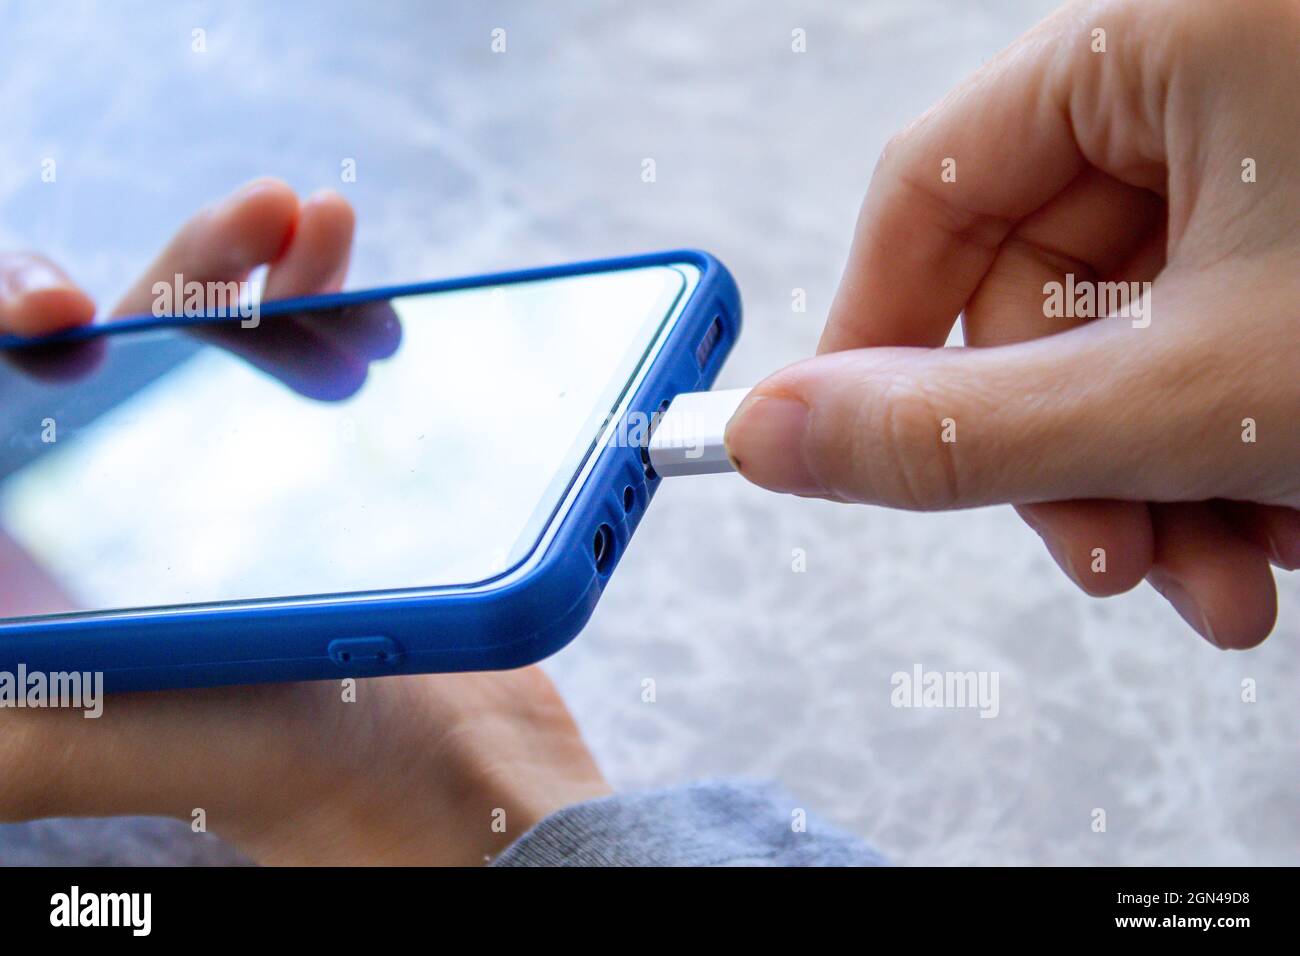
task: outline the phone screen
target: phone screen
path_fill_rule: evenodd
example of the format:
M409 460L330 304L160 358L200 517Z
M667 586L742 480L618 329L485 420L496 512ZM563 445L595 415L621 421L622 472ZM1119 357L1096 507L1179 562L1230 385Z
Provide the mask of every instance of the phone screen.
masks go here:
M112 334L48 355L7 352L0 370L0 618L476 584L509 572L535 549L605 427L699 278L697 269L683 265L647 267L409 295L333 309L263 317L255 329L229 323Z

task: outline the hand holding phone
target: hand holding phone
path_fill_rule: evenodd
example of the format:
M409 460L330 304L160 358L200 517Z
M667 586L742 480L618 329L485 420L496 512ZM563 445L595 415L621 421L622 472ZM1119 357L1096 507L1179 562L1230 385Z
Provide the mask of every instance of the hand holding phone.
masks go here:
M96 720L70 709L0 709L0 821L48 816L163 815L203 824L261 863L480 863L553 809L609 792L553 686L537 667L507 672L419 676L363 682L349 703L339 682L294 683L114 696ZM190 221L114 313L147 313L152 283L183 270L217 279L238 278L263 262L272 265L266 289L287 297L331 291L341 285L350 245L352 212L341 198L328 194L300 202L285 185L262 180ZM0 256L0 332L46 333L88 322L95 306L57 266L38 256ZM0 536L0 616L39 613L68 599L37 559ZM83 377L89 368L68 362L68 351L21 373ZM507 814L504 834L484 824L498 808ZM96 359L94 347L71 351Z
M0 453L0 524L45 567L47 606L0 623L0 661L48 671L99 671L113 690L512 667L536 661L567 643L585 623L658 485L644 449L653 416L676 395L709 387L738 331L740 302L723 266L703 253L685 251L270 303L251 324L221 315L131 317L38 340L0 339L13 356L70 359L80 374L56 382L0 375L11 442Z

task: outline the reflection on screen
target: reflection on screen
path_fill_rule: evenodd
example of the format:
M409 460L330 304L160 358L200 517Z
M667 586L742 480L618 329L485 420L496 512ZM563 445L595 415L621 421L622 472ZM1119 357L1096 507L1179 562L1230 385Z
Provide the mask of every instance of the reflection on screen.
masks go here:
M263 318L259 329L168 330L109 337L99 364L70 382L6 367L0 374L0 414L9 440L0 459L0 617L475 583L502 574L531 552L599 431L688 284L685 268L646 268L396 298L335 313Z

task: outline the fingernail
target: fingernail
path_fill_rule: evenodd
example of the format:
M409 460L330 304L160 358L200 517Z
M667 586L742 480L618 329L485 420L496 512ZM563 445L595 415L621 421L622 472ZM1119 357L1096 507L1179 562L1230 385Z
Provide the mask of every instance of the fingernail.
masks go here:
M747 399L729 422L724 438L725 446L734 466L749 480L771 490L796 494L817 495L825 491L808 467L805 455L805 440L810 414L807 404L794 399L758 396Z
M1083 584L1077 573L1069 550L1061 546L1055 538L1035 528L1052 557L1072 581L1082 588Z
M1148 574L1148 580L1157 591L1171 604L1183 619L1207 640L1216 647L1223 649L1223 645L1217 640L1209 623L1208 617L1180 582L1170 574L1156 568Z
M279 180L265 178L261 178L248 183L237 189L220 203L220 207L224 210L236 207L248 199L263 192L280 188Z
M1043 536L1043 526L1033 510L1029 508L1018 508L1017 512L1022 520L1036 533L1041 537Z
M19 296L57 288L71 288L70 282L64 276L40 263L31 263L8 277L8 283L12 293Z
M1266 535L1269 547L1270 558L1275 566L1288 571L1296 570L1300 565L1300 548L1295 541L1288 541L1286 548L1282 544L1275 533L1268 531Z
M327 200L331 200L340 194L336 190L329 188L322 188L313 192L303 201L303 205L311 204Z

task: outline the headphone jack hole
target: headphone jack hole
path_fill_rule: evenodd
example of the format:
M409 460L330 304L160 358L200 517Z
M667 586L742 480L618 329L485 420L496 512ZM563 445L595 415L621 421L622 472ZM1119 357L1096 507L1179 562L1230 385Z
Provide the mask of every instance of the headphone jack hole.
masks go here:
M593 557L597 572L603 575L608 574L612 567L615 549L615 542L612 528L607 524L602 524L597 528L593 541Z

